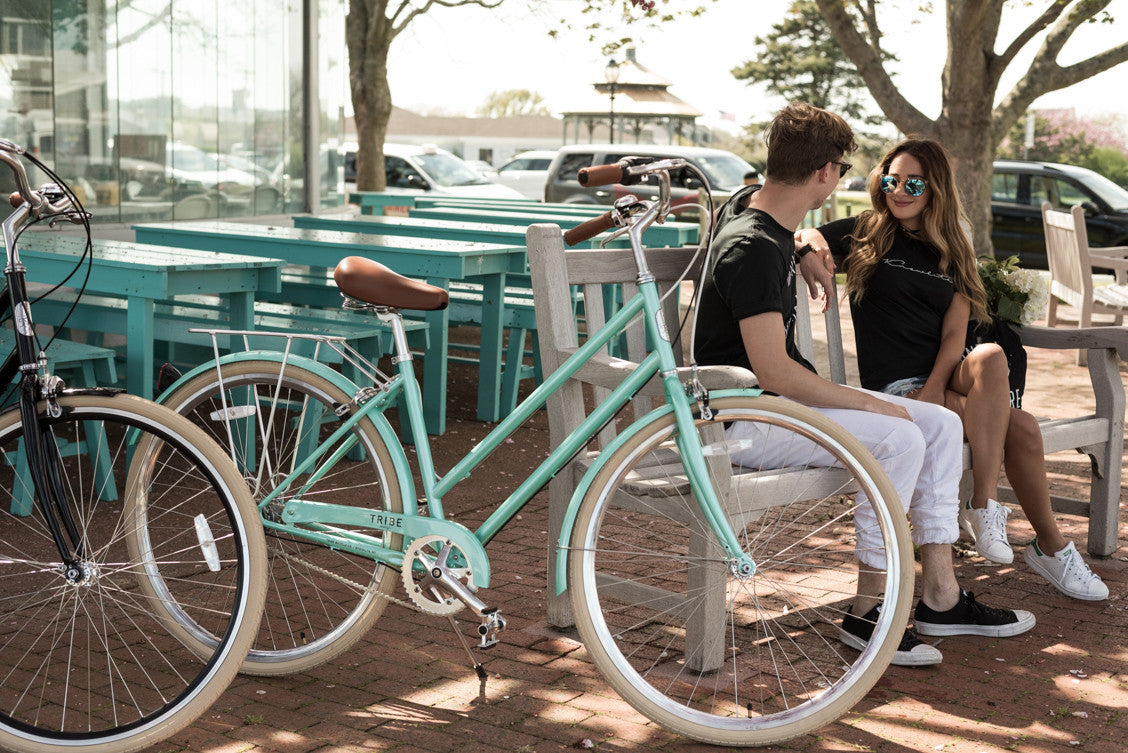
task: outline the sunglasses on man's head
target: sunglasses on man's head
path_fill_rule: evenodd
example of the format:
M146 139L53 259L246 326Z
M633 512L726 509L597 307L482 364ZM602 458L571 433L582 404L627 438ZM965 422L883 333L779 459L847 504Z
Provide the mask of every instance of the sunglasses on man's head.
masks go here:
M835 164L839 166L840 170L840 178L844 178L847 173L853 166L851 163L839 162L835 161L831 161L831 164Z
M914 197L918 197L922 195L926 186L926 181L922 178L913 177L904 181L905 192L909 195ZM882 191L888 194L893 193L901 182L897 177L887 175L882 176L880 186Z

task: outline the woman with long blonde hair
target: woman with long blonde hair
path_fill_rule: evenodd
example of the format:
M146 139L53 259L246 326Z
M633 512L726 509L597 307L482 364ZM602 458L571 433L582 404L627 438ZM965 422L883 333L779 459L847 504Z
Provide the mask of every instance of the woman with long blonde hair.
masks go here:
M985 297L949 159L941 144L928 139L908 139L891 148L868 179L873 210L797 234L797 243L817 250L830 270L838 260L846 273L862 386L945 406L960 415L972 455L973 494L960 507L960 525L974 540L979 555L999 564L1014 561L1006 530L1007 508L997 502L1000 465L1037 536L1023 552L1027 564L1065 594L1077 599L1104 600L1109 588L1093 573L1072 542L1065 541L1051 510L1041 434L1034 416L1011 406L1007 360L997 343L978 344L964 356L969 320L988 321Z

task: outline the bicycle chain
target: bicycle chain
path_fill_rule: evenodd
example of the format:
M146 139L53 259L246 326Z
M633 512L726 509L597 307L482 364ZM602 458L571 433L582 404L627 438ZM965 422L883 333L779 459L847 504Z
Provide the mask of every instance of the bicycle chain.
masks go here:
M326 569L306 560L297 557L281 550L277 550L283 559L293 562L297 562L312 570L325 575L346 585L353 587L361 593L370 589L352 580ZM378 589L374 592L379 598L421 613L428 613L413 602L401 599L385 593Z

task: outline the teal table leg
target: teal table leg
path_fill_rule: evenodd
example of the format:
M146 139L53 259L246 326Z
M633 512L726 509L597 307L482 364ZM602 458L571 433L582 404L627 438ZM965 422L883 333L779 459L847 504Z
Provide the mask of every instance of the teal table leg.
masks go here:
M229 295L230 316L231 328L235 330L254 330L254 294L248 290L239 292L234 292Z
M477 418L482 421L493 422L499 421L502 363L505 281L505 274L483 276L482 319L479 358L479 376Z
M128 300L127 325L127 392L150 400L152 396L154 373L154 300L132 296Z
M424 417L428 433L437 435L445 433L446 404L446 389L448 377L449 309L426 312L426 321L428 325L429 345L424 354L424 376L422 389ZM449 290L449 280L441 278L429 278L426 282Z

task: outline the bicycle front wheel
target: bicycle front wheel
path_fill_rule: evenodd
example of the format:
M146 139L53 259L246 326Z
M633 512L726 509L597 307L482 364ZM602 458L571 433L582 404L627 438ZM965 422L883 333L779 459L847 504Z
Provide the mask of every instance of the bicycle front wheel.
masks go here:
M56 412L40 404L39 425L26 433L18 409L0 416L0 627L0 749L29 753L64 749L92 753L125 753L156 743L194 721L226 688L237 671L257 629L265 596L261 565L266 553L250 496L232 464L208 438L182 418L153 403L132 396L79 394L58 398ZM169 624L166 611L146 592L147 565L160 565L172 596L217 638L209 650L185 643ZM31 480L26 444L42 432L48 473L55 476L63 498L51 505L70 553L69 563L60 553ZM148 543L143 560L130 542L141 535Z
M269 361L245 361L222 365L222 378L212 368L191 379L163 400L163 404L200 426L231 455L257 502L265 499L342 421L335 409L349 404L353 398L324 378L300 366ZM370 560L307 538L302 531L268 526L266 532L269 599L259 632L242 668L247 674L278 675L304 671L339 656L364 635L383 612L397 581L396 571ZM348 436L356 446L315 481L305 472L261 514L278 522L285 501L299 492L304 499L402 512L402 500L387 446L371 422L362 419ZM374 530L336 526L320 529L332 535L365 537L369 542L399 549L403 537ZM174 608L170 612L192 636L200 633L189 617Z
M738 575L713 534L692 491L676 442L678 429L672 415L654 421L612 454L584 497L573 529L568 571L572 605L581 640L608 681L634 708L667 728L700 741L729 745L767 745L804 734L836 719L863 697L887 666L905 628L913 587L912 550L905 515L892 485L872 455L841 427L808 408L779 398L742 396L713 400L714 420L696 422L711 482L744 553L756 563L754 575ZM881 589L880 616L867 650L859 653L839 643L839 623L853 601L860 571ZM855 515L865 505L874 512L886 566L861 566L855 550ZM862 559L881 558L877 547Z

